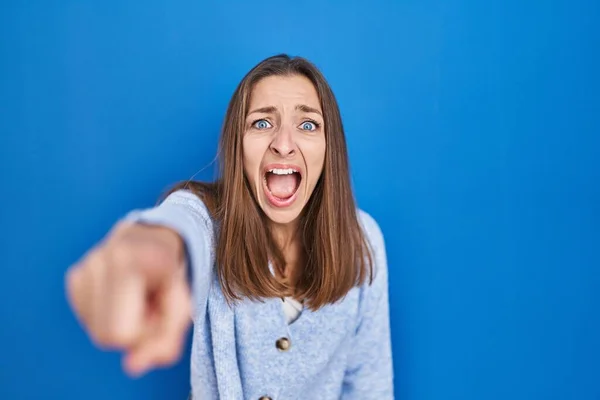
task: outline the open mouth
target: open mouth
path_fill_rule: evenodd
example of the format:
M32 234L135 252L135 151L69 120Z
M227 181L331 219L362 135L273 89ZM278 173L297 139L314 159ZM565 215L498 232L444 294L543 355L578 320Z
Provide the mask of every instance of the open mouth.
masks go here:
M281 167L268 167L264 174L263 180L265 192L270 203L275 206L280 207L288 206L294 201L300 185L302 178L300 171L296 168L291 166L283 166Z

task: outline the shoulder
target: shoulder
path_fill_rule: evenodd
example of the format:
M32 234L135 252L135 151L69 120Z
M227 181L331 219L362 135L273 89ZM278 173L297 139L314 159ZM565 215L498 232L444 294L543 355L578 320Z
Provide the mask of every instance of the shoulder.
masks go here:
M361 318L374 313L378 310L383 302L387 302L388 294L388 269L385 242L382 231L378 223L370 214L363 210L357 209L357 216L365 239L369 248L373 271L373 281L367 280L359 289L360 296L359 299L359 314Z
M377 221L367 212L361 209L357 209L357 214L363 233L371 252L376 274L378 270L387 269L385 243L383 233Z
M374 258L373 262L377 264L386 259L381 260L381 257L385 258L385 240L383 236L383 233L376 220L370 214L363 210L359 209L357 211L358 219L365 237Z
M202 210L206 210L206 206L200 197L196 194L189 190L185 189L179 189L167 195L161 202L161 204L176 204L185 205L190 207L194 209Z
M361 209L357 209L357 213L358 219L364 234L371 246L383 246L384 241L383 234L378 223L370 214L365 211Z
M213 219L205 202L194 192L184 189L180 189L167 195L160 203L157 207L150 211L150 214L155 213L166 225L178 230L182 234L188 234L187 240L196 240L198 235L200 235L209 240L210 247L215 245L217 225Z
M213 222L208 208L202 199L196 194L191 191L184 189L180 189L166 196L159 207L178 207L186 210L196 218L203 222L208 226L212 226Z

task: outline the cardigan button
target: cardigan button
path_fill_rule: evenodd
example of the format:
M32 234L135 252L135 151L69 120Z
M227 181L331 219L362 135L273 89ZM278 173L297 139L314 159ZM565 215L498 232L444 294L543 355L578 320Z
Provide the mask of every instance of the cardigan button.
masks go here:
M260 400L273 400L269 397L267 396L263 396L258 399Z
M284 337L277 340L276 345L277 349L281 351L287 351L291 347L291 343L289 339Z

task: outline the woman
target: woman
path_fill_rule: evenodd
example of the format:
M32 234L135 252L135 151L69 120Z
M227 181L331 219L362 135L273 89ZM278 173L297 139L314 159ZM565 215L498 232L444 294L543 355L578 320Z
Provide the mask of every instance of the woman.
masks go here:
M220 142L221 176L215 184L185 182L177 186L156 208L131 212L103 241L66 274L70 301L84 328L98 346L124 351L124 368L135 375L156 367L175 363L183 348L190 312L195 326L190 368L193 399L393 399L392 370L386 260L383 238L376 221L356 207L351 190L346 145L339 109L330 87L317 68L305 59L279 55L262 61L246 75L234 93L226 115Z

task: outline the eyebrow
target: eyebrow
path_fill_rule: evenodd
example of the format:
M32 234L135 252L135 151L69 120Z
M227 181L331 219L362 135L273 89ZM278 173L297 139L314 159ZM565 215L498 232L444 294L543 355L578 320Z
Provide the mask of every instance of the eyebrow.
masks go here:
M249 112L248 115L255 113L264 113L268 114L273 113L277 111L276 107L272 106L267 106L261 108L255 109Z
M306 113L315 113L322 116L322 113L317 109L303 104L299 104L297 105L296 105L295 109ZM255 109L249 112L248 115L255 113L262 113L269 114L277 112L277 108L273 106L265 106L267 107L263 107Z
M322 116L322 114L318 109L302 104L298 104L300 105L296 105L295 109L306 113L315 113Z

